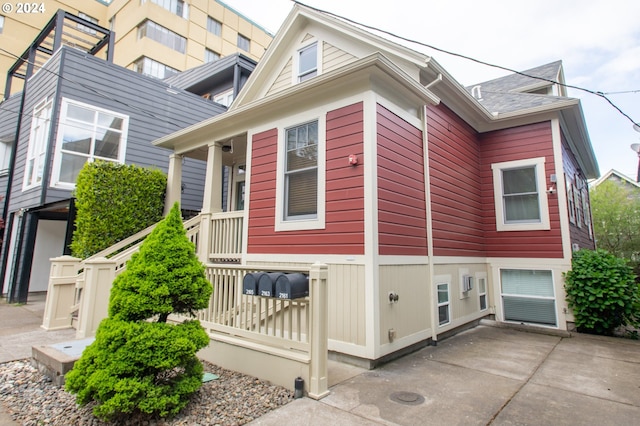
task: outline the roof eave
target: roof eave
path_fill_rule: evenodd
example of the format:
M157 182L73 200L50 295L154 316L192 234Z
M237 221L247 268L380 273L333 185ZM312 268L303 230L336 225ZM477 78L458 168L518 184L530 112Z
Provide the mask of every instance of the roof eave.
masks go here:
M440 99L408 75L385 56L375 53L331 72L320 75L297 85L288 88L274 94L231 109L226 112L163 137L154 141L154 145L181 152L186 152L211 142L211 135L215 133L222 134L226 132L244 131L261 117L272 114L284 105L289 107L294 103L307 100L313 98L314 94L325 94L329 91L333 90L342 83L367 79L371 82L374 76L382 80L404 94L406 100L420 105L429 104L438 104Z

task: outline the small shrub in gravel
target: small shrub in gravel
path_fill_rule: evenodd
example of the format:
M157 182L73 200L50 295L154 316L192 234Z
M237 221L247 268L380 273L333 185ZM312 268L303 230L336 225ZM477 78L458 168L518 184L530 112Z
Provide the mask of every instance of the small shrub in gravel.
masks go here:
M91 413L95 403L80 407L76 405L74 396L54 384L26 360L0 364L0 403L5 411L9 413L16 422L25 426L47 425L56 426L80 425L87 426L131 426L136 425L159 426L205 426L216 425L225 426L246 424L293 400L293 393L286 389L256 378L227 370L202 360L204 370L217 375L219 379L205 383L190 397L187 406L177 415L169 419L137 413L111 422L101 421Z
M203 368L195 353L209 344L209 337L197 319L177 324L166 323L170 313L194 315L197 310L207 307L212 288L204 273L204 265L196 258L194 245L187 239L177 202L166 218L159 223L127 264L127 268L114 281L109 302L109 316L102 321L97 329L95 341L87 347L73 368L65 377L66 389L77 396L77 404L84 405L94 402L93 413L102 420L121 419L138 412L163 417L175 415L188 404L189 398L202 384Z

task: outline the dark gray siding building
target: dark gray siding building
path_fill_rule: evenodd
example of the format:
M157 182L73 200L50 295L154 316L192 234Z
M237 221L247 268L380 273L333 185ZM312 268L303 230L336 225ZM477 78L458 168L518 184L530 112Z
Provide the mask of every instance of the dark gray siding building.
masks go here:
M26 301L28 292L47 291L49 258L67 254L72 235L74 210L72 194L77 173L85 162L102 159L157 168L167 172L170 151L151 145L153 140L226 111L226 107L213 101L211 94L232 88L235 96L255 65L252 61L240 67L238 55L215 67L209 66L211 74L201 73L189 77L186 84L174 84L144 76L73 48L61 46L40 70L27 80L21 113L23 118L16 133L17 120L13 122L15 136L11 137L10 123L0 128L16 152L10 188L6 193L9 199L6 212L7 224L2 254L2 286L13 301ZM206 163L185 158L181 206L187 214L201 210ZM19 109L19 103L10 98L13 107ZM197 78L206 80L205 84L198 84Z

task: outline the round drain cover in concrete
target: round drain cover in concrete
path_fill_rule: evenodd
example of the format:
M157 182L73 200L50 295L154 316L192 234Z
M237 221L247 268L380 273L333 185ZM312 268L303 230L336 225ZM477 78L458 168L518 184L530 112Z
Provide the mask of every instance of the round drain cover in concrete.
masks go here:
M395 392L390 395L390 398L392 401L407 405L417 405L421 404L425 401L424 397L416 393L403 391L398 391L400 392Z

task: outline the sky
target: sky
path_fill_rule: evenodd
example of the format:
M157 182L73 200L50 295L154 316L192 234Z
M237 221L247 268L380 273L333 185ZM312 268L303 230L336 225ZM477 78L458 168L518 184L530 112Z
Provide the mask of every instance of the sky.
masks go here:
M303 3L400 36L497 65L521 71L562 59L566 83L596 92L602 92L632 120L626 118L604 99L581 90L569 89L568 96L580 99L593 148L602 174L613 168L635 180L639 162L638 154L631 149L631 144L640 143L640 133L633 130L633 123L640 123L640 0L450 0L396 0L392 2L364 0L304 0ZM459 82L465 86L506 75L506 71L476 63L417 45L400 43L431 56ZM272 33L276 33L294 4L291 0L221 0Z

